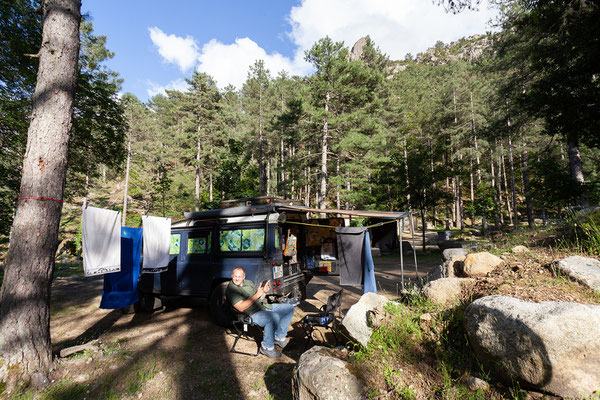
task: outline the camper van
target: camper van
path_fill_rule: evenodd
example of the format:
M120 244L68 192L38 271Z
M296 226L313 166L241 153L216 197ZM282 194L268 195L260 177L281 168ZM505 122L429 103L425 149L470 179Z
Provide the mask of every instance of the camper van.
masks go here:
M335 226L343 226L344 218L309 219L310 209L298 205L291 201L264 197L256 199L245 199L226 202L221 205L225 208L204 211L184 213L184 220L174 222L171 227L170 261L167 270L157 274L142 274L138 286L140 295L137 310L150 311L154 309L155 299L164 296L192 296L208 298L211 313L218 324L226 325L230 322L229 307L225 297L225 290L235 267L242 266L246 272L246 277L257 285L269 279L272 284L269 300L277 302L297 302L305 299L307 282L315 275L338 275L335 239Z

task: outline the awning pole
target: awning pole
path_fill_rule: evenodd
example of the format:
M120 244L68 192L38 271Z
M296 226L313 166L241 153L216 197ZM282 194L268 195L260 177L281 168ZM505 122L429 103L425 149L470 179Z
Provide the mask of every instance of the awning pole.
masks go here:
M416 281L418 281L419 280L418 273L417 261L414 234L415 230L413 225L413 221L412 210L410 213L410 219L411 225L410 223L412 240L413 249L414 261L415 265ZM425 247L425 243L423 243L424 248Z
M400 231L400 221L397 221L398 239L399 237L400 245L400 250L401 272L401 282L403 292L404 290L404 278L403 257L403 253L402 238L402 234L404 230L404 218L402 218L402 227Z

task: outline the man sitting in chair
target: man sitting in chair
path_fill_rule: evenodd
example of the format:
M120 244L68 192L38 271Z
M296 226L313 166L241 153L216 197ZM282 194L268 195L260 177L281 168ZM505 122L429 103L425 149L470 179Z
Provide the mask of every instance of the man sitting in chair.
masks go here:
M289 326L294 313L294 307L289 304L269 304L264 301L266 294L271 288L270 281L267 281L256 289L252 281L245 279L245 270L241 267L236 267L232 273L232 279L226 290L226 296L234 308L249 315L255 323L264 328L263 333L263 340L260 348L260 352L268 357L276 359L281 357L281 353L275 349L274 345L279 346L282 350L287 344L286 337Z

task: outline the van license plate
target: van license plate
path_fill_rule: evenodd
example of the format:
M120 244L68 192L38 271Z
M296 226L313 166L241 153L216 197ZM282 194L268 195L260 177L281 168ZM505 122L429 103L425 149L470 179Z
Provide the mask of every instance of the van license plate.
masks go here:
M283 277L283 266L274 266L273 269L273 278L275 279Z
M331 272L332 263L329 261L319 261L318 268L320 272Z

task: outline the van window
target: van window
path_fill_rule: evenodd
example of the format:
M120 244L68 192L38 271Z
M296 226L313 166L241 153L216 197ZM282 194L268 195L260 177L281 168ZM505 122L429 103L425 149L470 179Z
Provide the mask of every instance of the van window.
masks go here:
M172 255L178 255L180 252L180 246L181 234L179 233L175 233L170 235L170 247L169 254Z
M262 251L264 247L265 233L264 228L248 228L246 229L235 229L221 230L219 240L220 250L223 252L252 251Z
M281 246L281 227L277 226L276 228L275 226L274 245L275 249L282 249Z
M211 251L211 232L188 232L187 250L187 254L209 254Z

